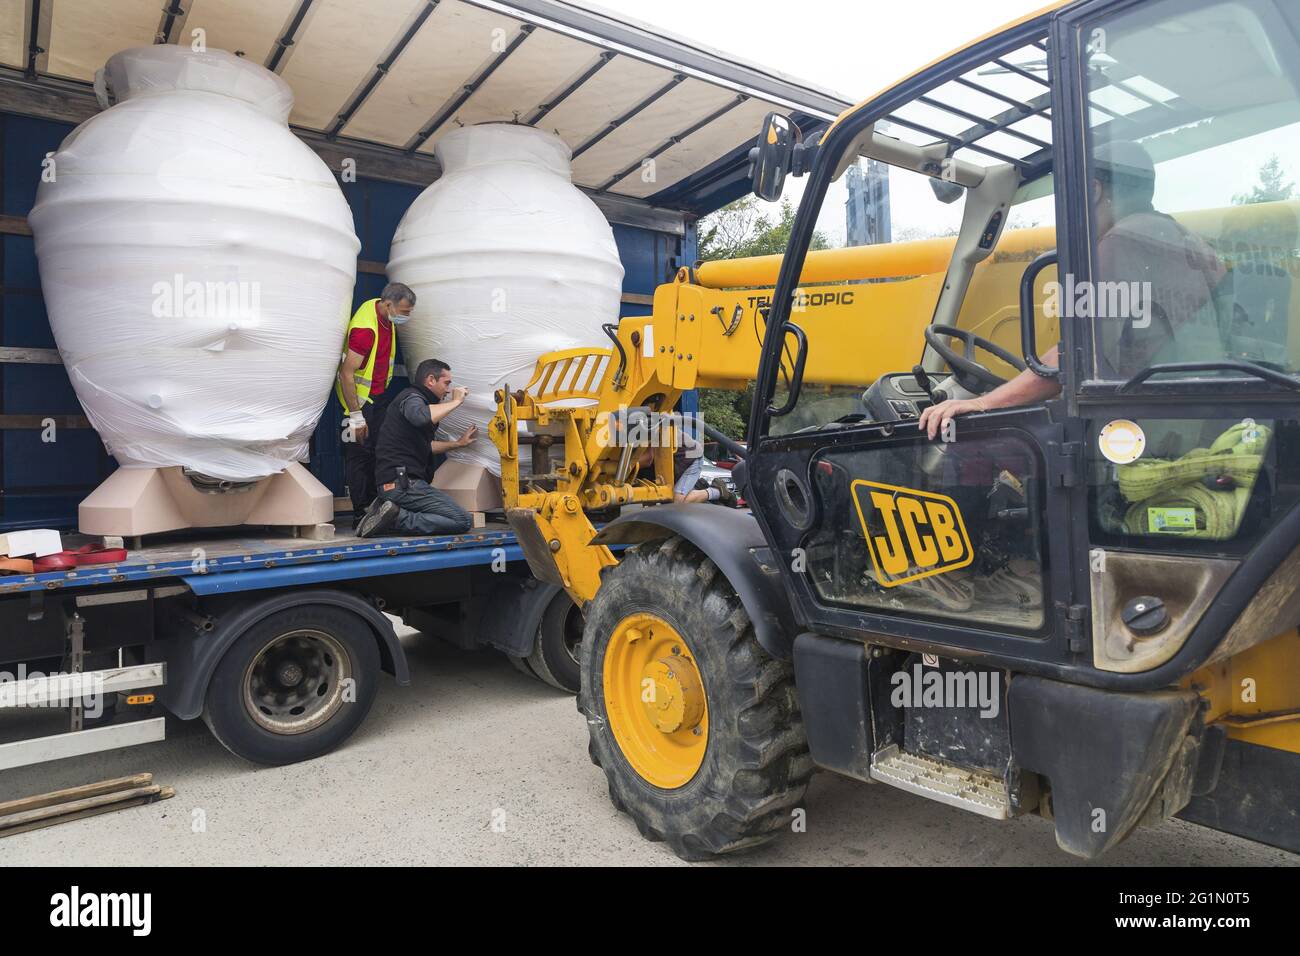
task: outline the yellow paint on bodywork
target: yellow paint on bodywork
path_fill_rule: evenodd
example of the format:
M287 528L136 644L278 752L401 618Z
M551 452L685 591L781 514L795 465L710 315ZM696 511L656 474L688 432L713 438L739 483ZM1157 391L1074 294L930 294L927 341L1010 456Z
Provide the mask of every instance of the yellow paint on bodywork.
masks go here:
M1256 645L1227 660L1199 670L1184 681L1184 686L1197 689L1210 703L1205 716L1206 723L1224 726L1230 738L1300 754L1300 631L1292 630Z

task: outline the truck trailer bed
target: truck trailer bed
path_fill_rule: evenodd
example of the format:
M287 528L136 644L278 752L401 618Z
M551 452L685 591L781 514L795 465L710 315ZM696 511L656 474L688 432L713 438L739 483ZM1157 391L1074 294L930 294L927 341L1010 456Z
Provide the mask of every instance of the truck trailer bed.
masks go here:
M258 536L247 529L160 537L141 549L129 551L126 562L85 566L72 570L0 577L0 594L92 588L112 584L178 579L198 596L267 588L310 584L490 563L503 557L505 561L522 560L522 554L507 524L493 521L466 534L429 536L391 536L369 539L357 538L344 518L335 537L324 541L281 535ZM65 547L73 550L96 539L74 534L64 536Z

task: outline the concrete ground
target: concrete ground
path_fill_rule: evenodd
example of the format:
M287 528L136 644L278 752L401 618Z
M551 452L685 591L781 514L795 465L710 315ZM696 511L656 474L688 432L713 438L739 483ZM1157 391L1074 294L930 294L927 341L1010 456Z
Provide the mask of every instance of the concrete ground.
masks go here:
M646 842L608 800L604 778L586 756L587 733L571 698L519 673L499 653L458 651L431 639L407 636L413 686L400 689L386 678L367 722L341 749L315 761L281 768L254 767L229 754L199 722L170 721L166 742L0 773L0 800L146 771L178 792L172 800L5 838L2 857L8 865L439 864L556 864L681 865L665 845ZM975 865L1086 866L1057 850L1049 823L1035 816L1001 824L892 789L819 773L806 798L806 832L786 834L761 849L725 859L725 864ZM1101 862L1106 865L1217 866L1300 864L1299 856L1177 821L1139 832Z

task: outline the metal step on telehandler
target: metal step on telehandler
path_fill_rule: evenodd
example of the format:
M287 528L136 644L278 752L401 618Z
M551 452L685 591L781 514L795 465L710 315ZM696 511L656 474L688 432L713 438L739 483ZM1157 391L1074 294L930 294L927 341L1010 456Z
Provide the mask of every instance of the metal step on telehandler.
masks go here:
M895 745L889 745L873 755L870 771L871 778L909 792L995 819L1008 819L1012 814L1011 803L1006 784L1000 776L984 771L967 769L933 757L903 752Z

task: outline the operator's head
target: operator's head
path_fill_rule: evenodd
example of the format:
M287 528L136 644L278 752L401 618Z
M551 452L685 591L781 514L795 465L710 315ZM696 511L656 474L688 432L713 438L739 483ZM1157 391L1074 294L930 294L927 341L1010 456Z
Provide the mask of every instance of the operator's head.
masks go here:
M418 364L413 381L431 393L441 402L451 387L452 381L450 368L446 363L436 359L427 359Z
M378 305L379 309L384 316L396 324L404 324L409 318L416 301L416 295L406 284L394 282L386 285L382 291Z
M1133 141L1112 140L1101 144L1093 151L1092 202L1097 214L1099 231L1103 233L1115 223L1133 213L1151 210L1155 184L1154 163L1145 148Z

